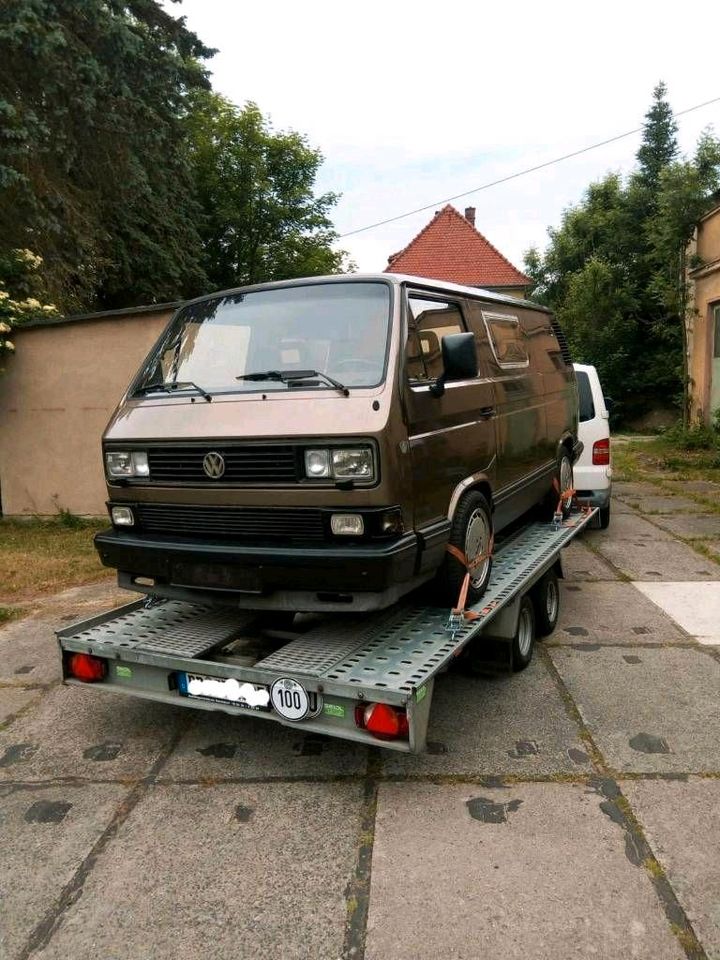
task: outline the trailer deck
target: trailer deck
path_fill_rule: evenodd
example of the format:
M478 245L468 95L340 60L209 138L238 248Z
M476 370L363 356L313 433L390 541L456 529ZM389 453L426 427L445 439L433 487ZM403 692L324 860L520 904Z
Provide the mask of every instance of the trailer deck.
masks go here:
M472 641L490 638L509 645L516 631L521 598L558 562L560 551L590 520L596 511L577 511L561 526L534 522L497 547L490 583L481 601L472 610L478 618L449 624L447 609L424 605L414 596L378 613L300 617L292 631L267 629L254 613L205 603L195 604L173 600L140 600L58 631L65 683L85 683L71 675L70 659L76 652L101 659L106 665L95 687L183 706L240 715L249 713L312 731L415 753L424 750L434 679ZM386 704L405 711L408 732L397 739L380 740L357 723L357 711L369 704Z

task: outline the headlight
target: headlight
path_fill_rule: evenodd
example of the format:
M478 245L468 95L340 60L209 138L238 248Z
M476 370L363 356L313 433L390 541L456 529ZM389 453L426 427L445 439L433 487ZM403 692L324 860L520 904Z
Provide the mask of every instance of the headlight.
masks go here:
M339 479L351 479L372 480L374 475L373 462L373 456L371 448L336 449L332 450L332 463L333 475Z
M123 506L113 506L111 509L111 518L114 525L121 526L134 526L134 516L131 508Z
M109 478L145 477L149 476L149 466L147 453L143 451L108 451L105 455L106 469Z
M305 467L305 474L308 479L317 479L334 478L340 480L355 480L367 482L375 480L375 464L373 451L371 447L349 447L343 448L306 449L304 457Z

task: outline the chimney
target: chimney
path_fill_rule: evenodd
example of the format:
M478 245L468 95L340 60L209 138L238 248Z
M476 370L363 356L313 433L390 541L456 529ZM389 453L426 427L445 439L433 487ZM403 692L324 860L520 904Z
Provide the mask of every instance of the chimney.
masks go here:
M464 215L466 220L469 222L471 226L475 227L475 222L476 208L472 207L466 207Z

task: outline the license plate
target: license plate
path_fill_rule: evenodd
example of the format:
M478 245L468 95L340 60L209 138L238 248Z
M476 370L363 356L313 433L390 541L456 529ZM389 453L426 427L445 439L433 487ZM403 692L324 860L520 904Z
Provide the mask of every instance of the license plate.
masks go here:
M261 584L259 575L255 569L219 564L188 563L180 562L174 564L172 579L177 586L200 587L222 590L229 589L255 593L261 592Z
M267 687L231 678L227 679L182 672L177 673L178 691L189 698L222 703L228 703L244 709L259 711L270 711L270 693Z

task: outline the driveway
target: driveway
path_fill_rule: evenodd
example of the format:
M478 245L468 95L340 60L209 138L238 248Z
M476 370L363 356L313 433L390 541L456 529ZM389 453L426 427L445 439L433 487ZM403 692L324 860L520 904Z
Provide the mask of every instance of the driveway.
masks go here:
M325 739L249 718L242 721L59 685L53 629L121 599L106 585L69 591L48 600L37 616L0 630L0 799L0 958L104 958L254 958L332 960L567 958L720 958L720 568L708 555L720 548L720 518L683 491L667 496L643 484L618 484L609 531L589 531L564 553L563 618L525 673L486 680L452 672L437 680L426 756L409 757ZM708 557L689 547L688 540L702 544Z

